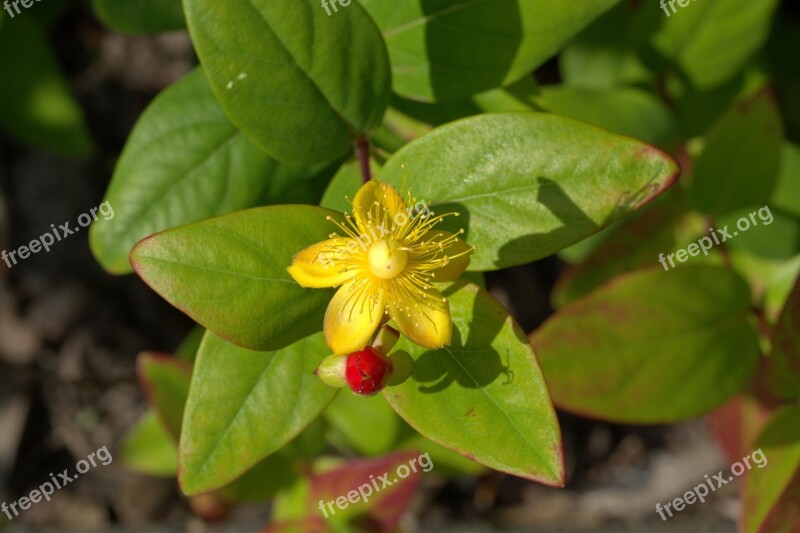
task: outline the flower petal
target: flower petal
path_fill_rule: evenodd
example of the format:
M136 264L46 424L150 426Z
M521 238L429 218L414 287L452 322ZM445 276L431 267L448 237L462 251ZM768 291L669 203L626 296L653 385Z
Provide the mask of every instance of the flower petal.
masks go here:
M386 231L390 231L395 221L397 214L405 211L405 203L402 197L394 187L386 183L375 180L370 180L359 189L353 201L353 216L361 234L369 234L372 228L382 226Z
M408 298L394 297L391 289L388 297L387 308L390 316L401 333L415 343L428 348L437 349L449 344L452 336L452 326L449 303L437 289L431 288L424 291L425 297L414 300L408 310L403 303L408 303Z
M342 284L356 275L357 271L352 268L347 268L350 255L345 247L351 240L342 238L334 238L313 245L298 252L292 259L292 263L287 269L289 273L301 286L311 288L323 288L334 287Z
M324 320L324 332L327 343L334 353L340 355L348 354L362 349L369 344L371 338L383 319L385 310L385 298L380 283L368 278L360 277L347 282L336 292L327 309Z
M445 282L454 281L460 277L468 267L473 249L461 239L456 237L450 232L439 230L433 230L423 236L423 240L431 242L440 242L448 239L448 242L443 249L443 254L450 258L449 262L445 266L429 271L433 275L432 282ZM412 258L409 262L414 262Z

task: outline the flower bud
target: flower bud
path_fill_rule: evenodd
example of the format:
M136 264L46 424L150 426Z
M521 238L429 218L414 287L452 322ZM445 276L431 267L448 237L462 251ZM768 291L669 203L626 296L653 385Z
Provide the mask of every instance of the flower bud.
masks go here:
M384 324L378 332L371 346L383 355L388 355L389 351L395 346L399 339L399 332L392 327Z
M346 361L345 376L347 384L354 393L364 396L371 396L381 391L389 382L392 372L392 363L390 359L372 347L365 347L362 351L354 352L347 356Z
M339 388L347 386L347 382L345 379L345 370L347 357L339 355L330 355L323 360L315 372L316 375L326 384L332 387Z

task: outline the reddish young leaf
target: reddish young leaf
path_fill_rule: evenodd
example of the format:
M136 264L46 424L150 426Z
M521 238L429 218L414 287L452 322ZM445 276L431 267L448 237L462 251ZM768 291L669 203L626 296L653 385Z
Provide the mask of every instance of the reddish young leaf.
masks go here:
M362 459L351 461L339 468L312 477L309 499L309 512L330 519L340 517L365 525L371 524L374 531L391 531L396 528L402 515L406 511L419 484L421 473L423 469L418 460L420 454L415 451L404 451L376 459Z

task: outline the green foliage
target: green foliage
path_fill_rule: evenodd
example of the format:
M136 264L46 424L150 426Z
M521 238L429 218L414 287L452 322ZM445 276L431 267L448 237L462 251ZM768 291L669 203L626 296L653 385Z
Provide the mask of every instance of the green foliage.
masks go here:
M564 485L565 475L559 429L544 378L531 348L520 328L501 306L485 292L472 284L456 284L445 292L453 307L454 336L452 345L432 352L405 340L399 346L411 353L415 360L414 377L400 386L388 388L384 394L389 402L408 423L426 437L492 468L553 485ZM504 435L500 440L480 438L479 435Z
M18 15L12 20L5 20L0 29L0 90L0 129L23 141L65 156L80 158L90 155L93 150L93 142L87 129L82 112L62 74L56 58L47 41L47 36L37 21L32 18Z
M329 13L315 0L184 0L186 24L202 66L158 96L140 118L124 149L105 197L117 215L91 228L91 247L103 268L121 275L133 269L151 288L200 324L174 358L142 356L139 375L152 407L127 439L122 458L131 468L163 477L176 474L175 440L179 437L180 486L190 496L210 491L222 502L275 500L273 530L353 530L363 518L394 528L417 483L324 522L316 508L318 499L343 496L369 467L387 469L405 460L400 450L430 453L437 475L483 472L486 467L557 486L567 482L560 433L553 405L581 415L622 423L666 423L704 415L724 403L747 427L728 450L754 443L764 449L770 465L750 472L744 495L746 531L777 531L796 517L799 471L796 399L800 396L800 344L797 337L800 263L800 132L797 22L779 12L777 0L703 0L665 13L657 2L522 0L360 0ZM286 270L298 253L337 232L364 180L361 162L369 161L372 176L429 205L436 216L457 212L440 225L476 248L463 278L444 286L435 278L419 282L443 291L447 304L417 295L406 302L410 327L450 326L431 318L432 305L448 311L454 331L449 345L429 350L402 338L397 346L415 359L412 377L371 400L324 386L312 373L330 351L322 334L332 290L301 288ZM88 136L40 33L17 20L3 25L0 42L24 43L30 69L8 61L10 46L0 46L0 71L23 82L0 87L0 104L20 103L0 118L0 125L28 141L78 155L88 150ZM550 297L557 312L527 336L498 301L470 281L485 286L482 272L527 264L556 254L569 261ZM92 0L99 18L122 32L151 32L180 27L184 16L173 2ZM353 321L369 302L355 285L348 299L359 305L328 320ZM37 109L28 86L51 90L58 109ZM727 227L731 235L700 255L697 243ZM373 458L344 462L323 455L336 451ZM387 195L366 199L372 212ZM757 439L760 419L773 418Z
M786 526L799 524L800 516L797 504L797 499L800 492L800 427L800 408L793 406L787 406L775 412L757 439L754 448L762 450L768 461L767 467L753 469L746 480L743 516L744 520L743 529L746 533L768 531L792 531Z
M295 163L327 162L342 156L352 144L354 134L369 132L379 125L388 102L391 77L386 49L376 26L356 2L333 17L328 16L316 0L185 0L186 14L194 44L218 99L232 120L259 143L265 151L280 161Z
M158 477L173 477L177 475L178 467L177 448L165 426L153 409L147 411L132 430L127 435L121 453L121 460L126 467L141 473Z
M546 60L593 19L615 4L619 0L600 0L566 3L559 0L516 0L472 1L468 0L411 2L386 2L382 0L361 0L382 31L388 47L394 76L393 88L399 95L424 101L450 100L510 84L522 78Z
M678 175L678 166L669 156L640 142L619 136L570 120L547 114L527 113L482 115L447 125L406 146L387 162L380 178L399 187L405 182L417 194L432 199L435 211L460 213L461 217L447 220L446 229L465 228L467 241L478 246L469 269L484 271L527 263L547 256L596 232L631 212L674 183Z
M312 335L276 352L253 352L226 342L208 332L199 350L194 377L186 408L184 433L180 443L180 460L182 467L179 477L183 491L188 494L201 493L224 486L290 441L315 419L332 400L336 391L326 386L314 376L313 372L328 352L321 334Z
M659 267L621 276L561 310L531 336L531 342L540 358L555 403L560 407L584 415L631 423L649 423L668 422L697 416L717 406L744 387L755 371L758 359L757 335L748 318L750 303L748 286L738 275L720 267L686 266L667 273Z
M138 241L160 231L250 207L279 202L298 181L308 183L322 168L286 166L272 159L231 123L214 97L201 69L196 70L162 93L143 114L133 131L119 161L105 198L116 209L114 218L91 228L91 244L96 257L106 269L117 274L132 272L127 256Z
M698 209L704 212L717 215L725 214L737 208L762 205L770 199L778 177L783 136L783 128L778 110L772 97L766 90L747 101L742 101L720 118L707 135L705 148L696 163L694 181L692 189Z
M284 347L318 330L328 295L323 291L313 291L299 287L285 271L292 256L302 248L325 238L332 227L325 217L334 212L310 206L271 206L243 211L177 228L152 236L138 244L131 254L131 262L138 275L167 300L182 309L204 327L247 348L272 350ZM291 226L292 232L281 231Z

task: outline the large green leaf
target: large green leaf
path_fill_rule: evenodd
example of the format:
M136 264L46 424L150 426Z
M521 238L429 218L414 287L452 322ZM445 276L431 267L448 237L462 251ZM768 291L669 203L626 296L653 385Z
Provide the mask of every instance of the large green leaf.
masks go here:
M161 32L180 29L186 27L180 0L92 0L92 7L97 16L104 24L117 31L132 34L141 34Z
M648 35L652 47L662 56L680 68L697 88L710 88L728 80L738 73L766 42L771 22L778 0L707 0L688 3L684 8L671 2L673 9L659 7L659 2L646 2L641 8L649 11L649 16L663 21L660 29Z
M290 441L315 419L338 391L323 384L313 373L321 361L329 352L321 333L303 339L283 349L273 352L254 352L230 344L208 332L200 347L186 409L179 454L181 467L179 477L183 491L189 495L216 489L230 482Z
M284 205L257 208L238 212L156 234L139 243L132 252L131 261L138 275L160 295L211 331L242 346L253 349L272 350L281 348L321 329L325 307L331 296L332 291L301 288L286 271L294 254L306 247L326 239L333 227L326 217L337 213L314 206Z
M195 47L217 97L234 123L251 136L273 157L284 162L307 163L330 161L343 155L351 146L354 134L369 132L379 124L389 100L391 76L385 45L375 24L356 2L332 16L315 0L185 0L185 9L189 27Z
M391 58L395 92L406 97L427 101L455 99L512 83L527 75L555 53L571 38L619 0L601 0L566 2L559 0L413 0L390 2L383 0L360 0L383 31Z
M82 112L59 68L57 61L40 26L30 17L18 16L13 20L6 20L0 33L0 87L0 128L21 140L63 155L79 157L89 156L93 149L93 144L86 126Z
M750 297L748 285L735 273L725 268L704 265L679 267L666 272L660 267L626 274L562 309L531 335L530 339L541 361L556 406L582 415L629 423L661 423L697 416L720 404L743 388L756 369L758 358L757 334L749 320Z
M436 213L459 212L462 216L448 218L443 226L450 229L465 228L465 240L477 246L469 270L491 270L530 262L550 255L596 232L633 211L670 186L678 178L679 166L668 155L646 144L562 117L531 112L484 115L463 120L441 127L397 152L384 166L380 178L399 187L404 183L419 197L430 202Z
M790 533L796 531L796 527L800 520L800 509L797 504L800 496L800 409L796 406L786 406L776 412L765 427L756 442L755 447L763 453L767 463L749 470L744 491L742 513L742 530L746 533L762 533L773 532Z
M157 97L141 117L128 140L104 199L114 207L114 218L93 223L90 235L93 251L103 266L113 273L122 274L132 271L127 256L138 241L159 231L257 205L272 203L281 198L283 192L319 172L319 168L289 166L278 163L259 148L230 122L214 97L202 70L200 67Z
M780 114L772 95L765 89L747 101L738 103L717 121L708 135L705 149L696 163L692 192L697 207L703 212L718 215L743 207L764 205L770 198L778 179L784 134Z
M383 394L393 407L409 424L426 437L491 468L552 485L564 486L565 474L559 426L542 373L533 351L520 328L502 306L487 293L473 284L459 282L444 291L450 302L453 325L452 345L432 352L403 338L397 347L409 352L416 361L412 377L402 385L387 388Z
M779 396L787 398L800 398L800 276L796 281L793 289L782 311L774 330L772 338L772 351L769 361L769 377L772 389Z

